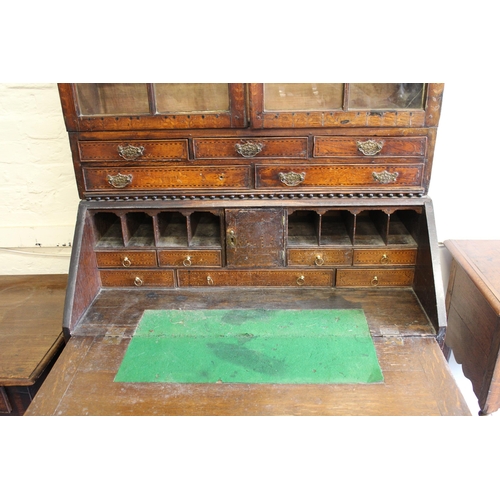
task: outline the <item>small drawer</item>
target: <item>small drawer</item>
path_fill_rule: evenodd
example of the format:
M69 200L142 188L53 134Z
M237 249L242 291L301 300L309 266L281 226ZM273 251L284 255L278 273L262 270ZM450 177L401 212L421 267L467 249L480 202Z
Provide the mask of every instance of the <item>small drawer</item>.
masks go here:
M397 250L379 249L355 249L353 256L353 263L355 266L372 265L385 265L389 266L398 265L413 265L416 263L417 249L401 249Z
M129 252L119 252L96 252L97 264L99 268L111 268L120 267L130 268L153 267L157 266L156 251L138 252L133 251Z
M245 158L251 158L255 157L262 158L307 158L307 137L298 138L234 138L220 139L202 138L193 140L194 152L195 159Z
M163 161L179 161L188 159L188 151L187 140L184 139L180 140L158 141L80 141L78 144L79 155L82 162L98 162L111 161L125 162L134 161L142 162Z
M162 250L158 252L159 261L159 265L163 267L221 267L221 251L195 250L187 250Z
M376 287L411 286L414 278L414 268L409 269L340 269L337 271L336 282L336 287Z
M288 266L311 266L318 267L341 266L350 266L352 263L352 249L328 249L317 248L313 249L289 249L287 253L288 257Z
M318 165L272 166L256 165L256 188L280 188L284 189L338 187L344 188L355 187L365 187L390 188L394 186L403 187L421 186L423 164L406 165L385 165L381 164L375 165L353 164L349 165Z
M86 191L106 191L119 189L123 191L132 190L150 190L201 189L251 188L251 166L231 166L223 165L215 167L182 167L178 166L166 167L123 167L119 169L109 168L100 168L88 167L83 169Z
M235 286L250 287L269 286L274 287L306 287L310 286L317 287L332 287L333 283L334 271L315 271L299 270L295 271L281 270L235 271L200 271L178 270L179 286Z
M101 282L103 287L173 287L175 283L173 271L145 270L138 269L133 271L120 270L100 271Z
M313 157L369 157L422 157L426 155L427 141L427 137L336 137L316 136L314 142Z

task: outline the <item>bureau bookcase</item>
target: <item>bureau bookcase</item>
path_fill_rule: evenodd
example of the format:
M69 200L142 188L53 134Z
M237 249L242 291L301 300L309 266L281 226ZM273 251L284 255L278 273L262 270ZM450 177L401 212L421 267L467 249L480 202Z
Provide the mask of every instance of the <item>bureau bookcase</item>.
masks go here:
M443 84L270 84L58 84L72 153L80 202L64 317L65 338L94 335L131 337L145 308L363 308L373 337L429 339L442 346L446 327L444 301L432 204L427 196L443 91Z

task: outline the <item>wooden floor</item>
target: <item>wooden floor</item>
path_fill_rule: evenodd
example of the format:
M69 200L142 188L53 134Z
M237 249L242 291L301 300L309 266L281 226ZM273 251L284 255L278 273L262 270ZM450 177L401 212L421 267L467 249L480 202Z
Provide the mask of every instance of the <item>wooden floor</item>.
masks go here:
M61 356L28 410L28 415L470 415L466 402L459 391L444 357L433 337L433 329L411 290L370 290L366 292L355 290L338 291L317 289L239 290L230 294L225 290L211 290L210 295L203 290L133 290L127 298L125 290L103 290L77 328ZM365 311L384 376L384 382L376 384L298 385L114 383L114 379L136 326L145 309L185 308L191 309L204 307L231 308L361 308Z

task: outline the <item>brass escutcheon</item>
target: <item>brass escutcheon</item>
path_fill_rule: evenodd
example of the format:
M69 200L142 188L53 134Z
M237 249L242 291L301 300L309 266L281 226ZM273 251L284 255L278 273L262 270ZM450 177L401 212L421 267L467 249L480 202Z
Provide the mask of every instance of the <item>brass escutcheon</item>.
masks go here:
M123 267L129 267L131 266L131 262L129 258L126 256L122 259L122 263Z
M260 153L264 147L263 143L258 143L249 141L245 141L247 142L237 143L235 146L237 153L244 157L253 157Z
M125 188L127 186L131 183L133 176L130 174L125 175L120 173L116 174L118 175L108 175L107 178L108 183L112 186L119 189Z
M378 142L371 139L366 141L357 141L357 149L364 155L368 156L372 156L378 154L382 149L384 142L382 141Z
M230 247L235 248L236 246L236 236L234 230L229 230L228 233L228 243Z
M279 172L279 180L284 184L291 187L296 186L300 184L305 180L306 174L305 172L300 173L292 172Z
M124 146L119 145L117 149L120 157L121 157L127 160L132 160L136 159L140 157L144 154L144 146L135 146L128 144L130 145Z

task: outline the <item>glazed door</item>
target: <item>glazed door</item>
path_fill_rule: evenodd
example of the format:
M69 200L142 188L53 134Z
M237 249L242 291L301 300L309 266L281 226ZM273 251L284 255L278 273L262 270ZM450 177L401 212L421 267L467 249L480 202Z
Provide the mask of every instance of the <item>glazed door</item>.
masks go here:
M271 267L284 267L284 212L282 208L273 209L232 209L226 210L226 258L228 267L244 267L248 268Z
M107 130L171 129L236 128L246 127L247 123L245 104L245 84L208 83L76 83L74 84L59 84L59 88L68 130L90 131Z
M419 127L437 125L436 106L428 106L428 101L439 102L443 91L443 84L404 83L265 83L263 84L249 84L251 124L253 128L366 127Z

